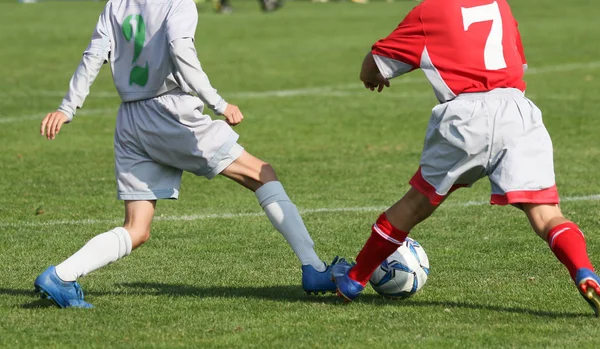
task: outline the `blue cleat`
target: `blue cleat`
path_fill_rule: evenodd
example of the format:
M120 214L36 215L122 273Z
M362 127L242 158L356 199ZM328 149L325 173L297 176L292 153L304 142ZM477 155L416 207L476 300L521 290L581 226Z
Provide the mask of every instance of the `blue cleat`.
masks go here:
M364 287L359 282L352 279L348 276L349 272L354 265L347 262L342 258L336 265L332 266L332 277L335 282L337 288L337 292L338 296L343 297L346 302L350 302L357 298L364 289Z
M325 263L326 267L326 271L320 272L315 269L310 265L302 265L302 285L305 292L310 295L312 292L316 295L320 293L324 294L328 293L334 293L336 290L336 286L331 277L331 271L332 267L337 263L339 257L335 257L330 266Z
M592 270L585 268L580 268L576 274L575 282L577 286L580 293L583 297L588 303L591 307L595 313L596 317L600 317L600 278Z
M37 277L34 283L35 292L40 294L41 299L47 299L51 301L60 308L67 308L71 307L76 308L93 308L92 305L84 301L84 295L80 285L76 281L66 282L61 280L56 273L54 265L50 267Z

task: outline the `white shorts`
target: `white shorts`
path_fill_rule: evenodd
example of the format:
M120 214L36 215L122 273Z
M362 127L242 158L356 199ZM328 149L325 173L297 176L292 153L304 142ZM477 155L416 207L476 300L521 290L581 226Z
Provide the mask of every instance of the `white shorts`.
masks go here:
M555 183L552 142L542 120L541 112L519 89L496 89L490 92L461 94L454 100L437 106L433 109L427 132L419 169L410 182L412 186L427 196L432 204L438 205L445 196L459 187L470 186L482 177L488 176L491 184L491 203L500 205L526 203L557 204L559 199Z
M118 113L114 142L115 154L115 168L119 200L141 200L174 199L178 198L182 172L186 171L211 179L226 168L242 154L243 148L237 144L238 136L227 123L221 120L213 120L207 115L202 114L203 106L201 99L178 91L147 100L121 103Z

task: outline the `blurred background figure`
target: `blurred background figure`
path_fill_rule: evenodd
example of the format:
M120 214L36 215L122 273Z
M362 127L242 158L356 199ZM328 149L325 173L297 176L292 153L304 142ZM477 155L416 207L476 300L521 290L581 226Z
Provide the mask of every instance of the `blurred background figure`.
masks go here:
M354 3L364 4L368 3L368 0L349 0ZM330 0L312 0L313 2L318 3L323 3L330 2ZM390 2L393 0L388 0L386 1Z
M278 9L283 5L282 0L258 0L262 11L266 12L270 12ZM230 4L230 0L213 0L213 4L215 11L219 13L226 14L231 13L233 10ZM194 0L197 1L204 1L202 0Z

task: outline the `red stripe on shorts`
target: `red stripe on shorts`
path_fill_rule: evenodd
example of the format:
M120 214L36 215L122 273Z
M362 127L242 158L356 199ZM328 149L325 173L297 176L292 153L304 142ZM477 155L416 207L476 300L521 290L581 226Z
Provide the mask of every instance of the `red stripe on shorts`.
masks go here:
M452 186L448 194L444 195L438 194L435 188L423 178L421 171L421 167L419 167L417 171L414 175L409 182L410 185L429 198L430 204L438 206L444 199L448 195L459 188L468 186L465 184L456 184Z
M491 197L490 203L494 205L503 205L524 203L541 204L557 204L560 202L556 185L549 188L539 190L517 191L512 191L505 194L492 194Z

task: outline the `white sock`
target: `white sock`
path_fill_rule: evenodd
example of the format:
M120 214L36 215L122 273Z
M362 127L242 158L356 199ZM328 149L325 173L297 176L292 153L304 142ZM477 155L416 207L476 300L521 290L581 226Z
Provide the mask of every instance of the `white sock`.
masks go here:
M132 242L129 233L125 228L117 227L112 230L96 236L90 240L78 251L62 263L56 266L56 272L60 279L64 281L75 281L79 276L84 276L93 271L118 260L130 254L132 249Z
M313 249L314 244L305 226L295 205L291 202L284 189L281 183L277 181L273 181L265 184L258 189L255 194L261 206L267 215L272 224L285 238L303 265L310 265L317 270L321 272L325 270L325 265Z

